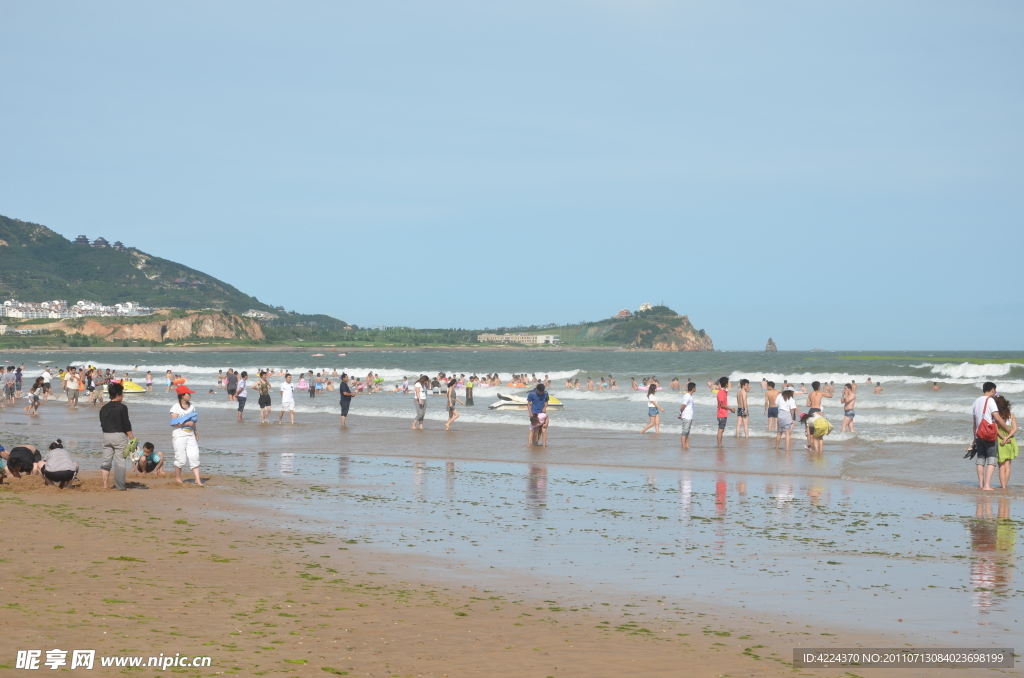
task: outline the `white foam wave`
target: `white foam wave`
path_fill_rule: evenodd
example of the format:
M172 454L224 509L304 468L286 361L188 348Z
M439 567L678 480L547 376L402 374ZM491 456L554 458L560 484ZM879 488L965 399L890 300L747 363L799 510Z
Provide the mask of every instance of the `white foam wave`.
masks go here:
M926 420L928 418L924 415L896 414L889 415L887 414L876 415L872 414L858 414L855 420L857 424L868 423L884 425L904 425Z
M1024 367L1022 363L1008 363L976 364L965 362L958 364L952 364L948 363L938 364L927 363L911 366L917 368L930 368L932 373L956 379L975 380L1008 375L1013 368Z
M908 444L947 445L957 445L966 446L970 444L972 440L968 437L956 436L928 435L883 435L881 436L857 433L856 438L870 442Z
M971 410L971 404L930 401L906 400L875 400L863 398L859 398L856 406L856 410L869 409L892 409L908 411L933 412L942 412L962 414L969 414Z
M482 374L476 370L458 369L455 365L444 368L405 369L361 366L340 366L328 365L312 360L306 365L275 362L273 354L265 354L266 361L254 366L246 366L240 359L226 362L224 367L206 367L182 364L127 364L111 363L91 358L73 361L72 364L93 365L103 369L131 372L137 381L151 370L155 381L163 379L166 371L182 375L198 383L215 383L218 370L225 370L229 367L238 371L247 371L252 376L265 368L274 372L286 371L296 375L312 370L327 375L346 373L361 378L372 372L387 382L400 382L404 378L416 379L421 374L434 375L441 370L448 374ZM567 370L544 373L524 370L526 374L536 374L540 379L546 375L552 381L563 381L578 374L580 370ZM511 373L499 373L499 377L504 384L513 378Z

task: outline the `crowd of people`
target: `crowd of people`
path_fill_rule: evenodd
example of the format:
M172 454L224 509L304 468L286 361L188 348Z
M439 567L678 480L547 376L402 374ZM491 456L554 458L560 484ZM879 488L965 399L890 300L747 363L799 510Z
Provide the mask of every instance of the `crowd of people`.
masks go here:
M99 408L104 453L101 467L104 488L125 489L127 465L140 474L164 474L164 456L148 441L139 449L123 400L125 383L130 381L131 373L72 366L56 371L46 367L23 395L23 367L10 366L2 372L5 393L0 407L6 407L22 395L27 399L26 414L37 416L40 404L54 396L53 385L58 382L69 408L78 408L80 394L85 394L87 403ZM362 379L335 372L300 371L298 380L287 370L262 369L253 383L247 371L218 370L217 384L237 406L237 419L242 422L250 388L257 393L261 424L270 424L274 390L280 394L279 425L287 414L294 425L296 392L306 392L313 399L327 391L339 393L341 427L346 427L352 398L384 391L384 379L371 371ZM790 451L796 423L802 424L806 450L822 455L825 438L835 429L824 414L824 400L836 398L836 384L813 381L808 388L783 379L781 385L765 378L760 381L768 432L775 432L775 449ZM966 455L976 460L979 488L989 492L996 469L1003 488L1009 484L1012 460L1017 456L1017 422L1008 399L996 391L995 383L985 382L983 395L974 403L974 442ZM503 385L497 373L480 376L440 372L433 377L423 374L412 382L405 376L390 392L411 395L415 406L411 429L423 431L429 397L445 397L446 431L460 418L459 407L473 407L475 387ZM169 371L165 374L167 390L174 390L177 399L169 412L176 481L181 482L184 467L192 472L196 486L202 486L199 457L198 413L191 401L193 393L184 378ZM18 445L9 452L0 448L0 478L39 475L63 488L77 475L78 467L58 439L45 456L30 445ZM721 449L730 415L736 414L735 438L750 437L750 380L741 378L734 394L728 376L706 382L715 400L716 444ZM513 374L507 386L531 388L523 405L529 422L528 445L547 446L550 379L532 374ZM677 418L681 425L681 448L688 451L695 410L696 383L690 379L672 378L667 390L682 394ZM648 421L638 432L661 431L661 415L667 411L659 402L660 380L654 376L630 380L631 391L645 390ZM854 380L842 386L838 399L844 413L840 431L854 433L858 384ZM595 380L588 376L583 386L578 379L566 379L566 388L596 391L619 389L616 380L610 375ZM882 393L882 384L868 379L866 384L876 394ZM146 391L152 391L152 373L146 372ZM803 396L805 412L797 400Z

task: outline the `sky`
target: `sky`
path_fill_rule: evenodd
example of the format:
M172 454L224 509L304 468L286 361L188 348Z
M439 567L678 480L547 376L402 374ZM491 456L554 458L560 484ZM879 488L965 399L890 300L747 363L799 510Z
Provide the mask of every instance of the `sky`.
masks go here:
M359 325L473 328L596 320L644 303L665 303L708 332L718 349L761 350L770 335L782 349L1014 350L1024 348L1019 266L1024 235L1024 3L926 1L842 3L624 0L484 2L220 2L0 2L0 214L47 225L65 236L104 236L209 273L270 304L305 313L326 313Z

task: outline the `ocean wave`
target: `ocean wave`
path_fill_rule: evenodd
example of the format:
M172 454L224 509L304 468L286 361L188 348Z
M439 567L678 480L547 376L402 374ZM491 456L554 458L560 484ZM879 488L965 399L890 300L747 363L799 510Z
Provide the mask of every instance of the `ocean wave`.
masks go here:
M906 400L880 400L859 398L855 410L872 409L892 409L908 411L933 412L941 412L963 414L971 414L971 404L930 401Z
M856 438L870 442L904 444L951 445L959 445L966 446L971 443L971 438L962 436L922 435L901 435L897 434L889 435L877 435L863 434L857 433Z
M925 363L918 365L913 365L914 368L930 368L931 373L955 379L974 380L1006 376L1015 368L1024 368L1024 364L1018 363L1007 363L975 364L966 362L958 364L945 363L941 364Z
M926 420L928 418L924 415L896 414L889 415L883 414L878 415L870 414L858 414L855 420L858 425L864 423L887 425L905 425Z

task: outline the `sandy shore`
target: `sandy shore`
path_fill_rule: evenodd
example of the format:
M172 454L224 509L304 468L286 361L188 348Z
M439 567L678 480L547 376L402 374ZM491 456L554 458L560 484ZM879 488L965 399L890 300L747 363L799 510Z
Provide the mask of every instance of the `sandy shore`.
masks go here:
M555 602L489 590L469 576L458 585L390 574L401 559L368 552L365 547L302 532L270 531L251 525L251 510L238 505L231 496L261 494L261 487L234 479L214 477L208 490L156 478L134 483L130 492L101 491L97 479L88 475L77 489L59 491L33 479L1 486L0 503L5 538L4 631L0 636L0 662L10 668L17 649L95 649L99 655L211 655L213 668L198 673L240 672L244 676L285 671L297 675L538 676L678 675L682 662L692 674L788 675L787 650L763 630L745 633L736 620L720 620L685 609L662 609L661 614L640 615L616 608L562 608Z

